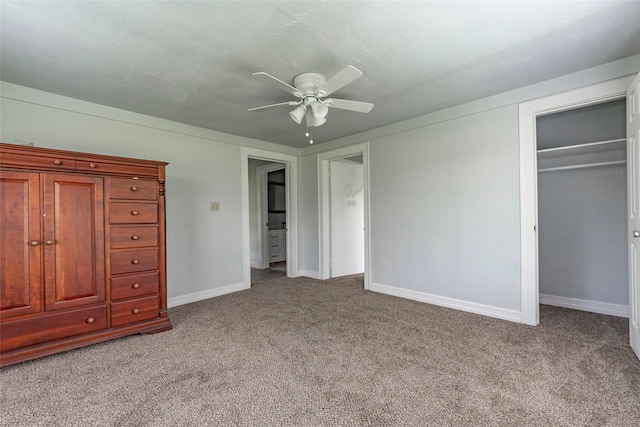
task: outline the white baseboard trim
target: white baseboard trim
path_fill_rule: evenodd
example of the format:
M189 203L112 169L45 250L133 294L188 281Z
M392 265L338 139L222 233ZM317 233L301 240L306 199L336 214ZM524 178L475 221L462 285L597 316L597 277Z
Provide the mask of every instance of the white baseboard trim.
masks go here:
M250 267L252 268L261 269L261 267L259 263L254 261L251 261L250 263Z
M629 305L609 303L565 297L543 294L539 294L539 300L540 304L562 307L608 315L627 318L629 317Z
M304 270L298 270L298 275L315 279L319 279L319 273L314 271Z
M169 298L167 302L169 308L198 301L223 295L247 289L243 283L239 283L218 288L183 295L175 297Z
M369 290L385 294L409 299L417 301L454 309L472 313L514 322L522 323L521 311L507 309L446 297L385 285L371 282Z

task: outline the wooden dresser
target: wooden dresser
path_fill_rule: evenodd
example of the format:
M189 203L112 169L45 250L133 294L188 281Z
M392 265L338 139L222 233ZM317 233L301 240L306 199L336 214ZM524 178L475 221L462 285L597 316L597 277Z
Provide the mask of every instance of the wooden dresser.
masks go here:
M0 367L136 333L153 333L172 329L167 312L165 246L165 163L7 144L0 144Z

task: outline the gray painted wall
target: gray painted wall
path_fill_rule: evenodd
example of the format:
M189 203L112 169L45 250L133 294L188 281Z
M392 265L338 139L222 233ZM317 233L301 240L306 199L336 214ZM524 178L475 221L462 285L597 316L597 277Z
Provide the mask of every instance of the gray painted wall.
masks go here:
M539 289L541 294L618 304L628 305L628 275L626 217L626 167L624 165L546 172L538 174L539 274Z
M626 99L620 99L585 107L539 117L536 124L537 148L542 149L574 145L622 138L626 138Z
M517 105L512 105L370 140L370 193L371 281L378 284L514 310L520 308L520 264L518 122ZM303 187L309 192L302 195L304 217L314 212L313 221L306 221L303 237L314 243L304 246L309 252L302 257L305 269L317 271L317 155L302 157Z
M372 141L370 150L372 282L509 309L520 309L519 273L520 258L518 179L518 113L515 105L472 115Z

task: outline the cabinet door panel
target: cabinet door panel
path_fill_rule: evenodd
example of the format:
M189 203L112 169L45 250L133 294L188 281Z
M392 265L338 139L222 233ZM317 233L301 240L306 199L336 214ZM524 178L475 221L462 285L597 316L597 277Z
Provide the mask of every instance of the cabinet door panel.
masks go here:
M98 177L46 174L44 181L44 238L46 310L55 310L103 301L105 300L104 213L103 179Z
M37 312L42 311L41 260L42 253L40 219L39 173L0 171L0 318L4 319Z

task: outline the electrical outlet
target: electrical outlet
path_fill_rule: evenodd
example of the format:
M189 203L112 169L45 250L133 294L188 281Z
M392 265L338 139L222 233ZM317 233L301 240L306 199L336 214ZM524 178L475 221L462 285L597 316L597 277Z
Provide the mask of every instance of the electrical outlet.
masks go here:
M211 202L210 205L210 210L213 211L220 211L220 203L218 202Z

